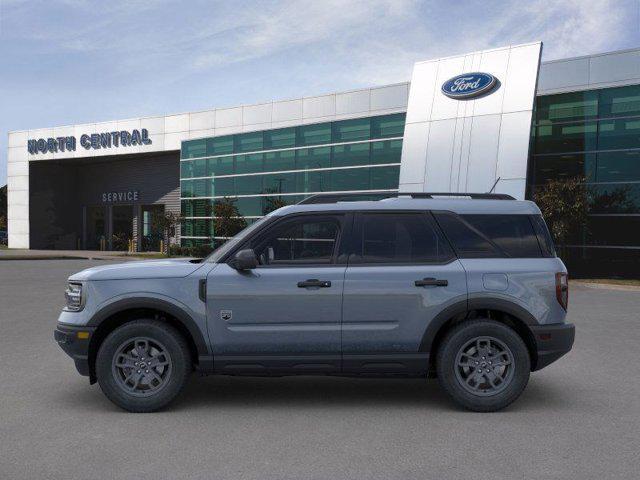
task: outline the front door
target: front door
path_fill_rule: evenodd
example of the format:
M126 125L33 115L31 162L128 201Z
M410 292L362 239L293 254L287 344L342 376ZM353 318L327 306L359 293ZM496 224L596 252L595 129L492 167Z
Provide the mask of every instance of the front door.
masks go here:
M289 372L328 373L340 371L340 331L343 284L346 266L338 263L339 244L345 225L345 215L304 215L282 218L241 248L253 248L261 264L253 270L239 272L225 264L219 264L209 274L207 280L207 312L210 337L213 345L215 369L222 373L265 373Z
M465 272L428 212L382 212L357 214L354 228L354 252L349 259L349 266L346 270L343 305L343 332L342 336L343 368L344 373L372 373L417 374L426 372L428 365L428 352L421 351L421 342L429 322L445 308L458 302L465 302L467 297Z

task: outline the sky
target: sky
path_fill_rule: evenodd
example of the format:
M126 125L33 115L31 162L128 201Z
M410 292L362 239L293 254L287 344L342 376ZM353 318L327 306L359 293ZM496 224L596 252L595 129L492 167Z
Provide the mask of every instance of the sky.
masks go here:
M415 0L196 0L179 2L166 0L0 0L0 186L6 183L7 135L8 131L176 113L299 97L410 80L413 62L507 45L543 40L543 61L640 46L640 0L419 1Z

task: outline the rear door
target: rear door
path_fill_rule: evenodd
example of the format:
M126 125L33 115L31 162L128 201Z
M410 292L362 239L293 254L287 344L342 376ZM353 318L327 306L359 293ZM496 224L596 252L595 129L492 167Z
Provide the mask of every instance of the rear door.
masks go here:
M444 309L458 302L466 302L467 292L465 272L429 213L417 211L402 212L387 211L383 212L364 212L356 214L350 256L344 284L342 337L343 367L344 373L420 373L427 370L428 352L421 351L421 342L429 322Z

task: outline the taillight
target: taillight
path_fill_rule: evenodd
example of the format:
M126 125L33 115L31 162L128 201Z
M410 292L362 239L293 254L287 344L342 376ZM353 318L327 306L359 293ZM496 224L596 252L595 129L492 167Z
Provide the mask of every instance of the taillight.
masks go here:
M566 311L568 306L568 277L567 273L561 272L555 273L556 292L556 296L557 300L564 310Z

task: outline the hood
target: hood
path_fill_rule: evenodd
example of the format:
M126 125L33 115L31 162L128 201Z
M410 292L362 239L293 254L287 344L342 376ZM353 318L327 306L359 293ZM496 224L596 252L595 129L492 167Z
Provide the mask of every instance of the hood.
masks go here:
M82 271L72 275L69 280L81 281L135 279L145 279L178 278L187 276L199 268L203 264L190 259L168 259L164 260L147 260L93 267Z

